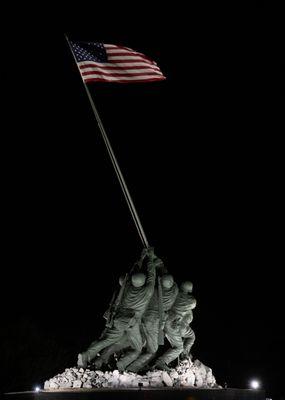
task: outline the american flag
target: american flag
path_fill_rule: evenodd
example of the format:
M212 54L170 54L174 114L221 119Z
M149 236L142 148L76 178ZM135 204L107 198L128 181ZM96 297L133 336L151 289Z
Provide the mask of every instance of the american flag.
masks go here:
M93 81L126 83L139 82L146 82L164 80L165 78L156 63L143 54L126 47L108 44L89 42L81 42L69 41L83 80L85 83Z

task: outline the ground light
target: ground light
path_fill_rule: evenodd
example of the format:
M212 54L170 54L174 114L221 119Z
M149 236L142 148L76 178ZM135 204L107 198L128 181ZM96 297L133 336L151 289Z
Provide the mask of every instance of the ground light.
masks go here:
M250 381L250 387L253 389L258 389L260 386L260 382L258 380L254 379Z

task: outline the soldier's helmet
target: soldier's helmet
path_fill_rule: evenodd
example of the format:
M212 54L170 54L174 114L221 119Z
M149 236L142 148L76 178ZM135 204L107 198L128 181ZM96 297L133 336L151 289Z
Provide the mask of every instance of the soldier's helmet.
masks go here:
M163 288L168 289L169 289L173 286L174 282L173 276L169 274L165 274L167 275L163 275L161 279L161 283Z
M123 286L124 280L125 280L125 276L123 275L122 274L119 278L119 285L122 286Z
M181 285L181 290L185 293L192 293L193 287L193 283L189 281L184 281Z
M136 287L140 287L144 285L146 280L145 274L140 272L136 273L134 273L131 277L131 281L133 286Z
M197 303L196 299L192 296L191 297L190 308L193 309L196 307Z

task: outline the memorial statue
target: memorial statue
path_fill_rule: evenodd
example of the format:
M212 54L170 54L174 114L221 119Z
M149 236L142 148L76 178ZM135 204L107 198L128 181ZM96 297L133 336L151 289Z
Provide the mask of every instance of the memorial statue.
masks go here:
M210 369L200 363L199 369L194 363L191 371L190 351L195 340L195 335L191 327L196 300L192 295L193 284L189 281L183 282L179 289L172 276L168 272L161 259L154 254L154 249L150 247L142 225L124 178L106 133L83 74L84 86L91 104L101 134L109 155L124 196L142 244L144 248L140 258L134 265L130 272L119 278L119 286L113 295L108 309L104 315L106 322L105 328L99 338L90 344L87 350L79 354L77 364L78 368L66 369L64 374L56 376L54 380L45 383L45 388L54 389L71 387L80 388L120 386L125 387L128 381L131 387L157 385L157 379L160 375L160 384L174 387L178 386L211 384L214 388L215 382ZM84 60L88 62L100 53L106 61L104 44L70 41L66 38L70 49L78 66ZM180 357L188 357L187 362L181 363L173 375L160 371L148 371L147 375L139 377L136 373L128 373L124 371L139 372L146 368L160 369L167 370L170 363ZM104 373L99 370L104 364L108 364L112 356L117 369ZM164 344L164 338L168 339L168 349L158 356L159 346ZM113 45L106 45L109 51L109 47L117 47ZM90 370L85 368L92 363ZM159 80L166 78L161 74Z
M196 307L196 300L192 295L193 284L189 281L185 281L181 285L179 292L173 305L168 315L165 325L165 334L171 346L163 355L159 357L155 363L155 367L158 369L162 369L169 370L168 365L173 361L178 358L181 353L189 354L195 339L194 333L189 324L192 322L193 314L192 310Z
M145 250L145 255L148 259L147 266L147 272L146 276L143 272L136 272L131 275L130 282L127 282L119 303L115 312L114 318L111 326L107 326L105 330L102 338L93 342L86 351L78 355L78 366L84 368L96 357L99 352L109 346L117 343L126 336L130 344L130 350L118 361L117 366L118 370L123 370L133 361L137 358L141 351L143 346L143 341L140 328L142 315L143 315L153 294L156 277L156 267L161 266L161 260L155 256L152 248Z

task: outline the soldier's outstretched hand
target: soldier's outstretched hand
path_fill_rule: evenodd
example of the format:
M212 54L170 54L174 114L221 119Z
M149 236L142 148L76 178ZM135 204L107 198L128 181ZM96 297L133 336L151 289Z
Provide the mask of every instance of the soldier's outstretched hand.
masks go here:
M150 259L151 258L155 257L154 251L154 247L151 247L147 248L147 255Z
M147 256L148 252L148 248L143 248L141 255L141 259L145 258Z

